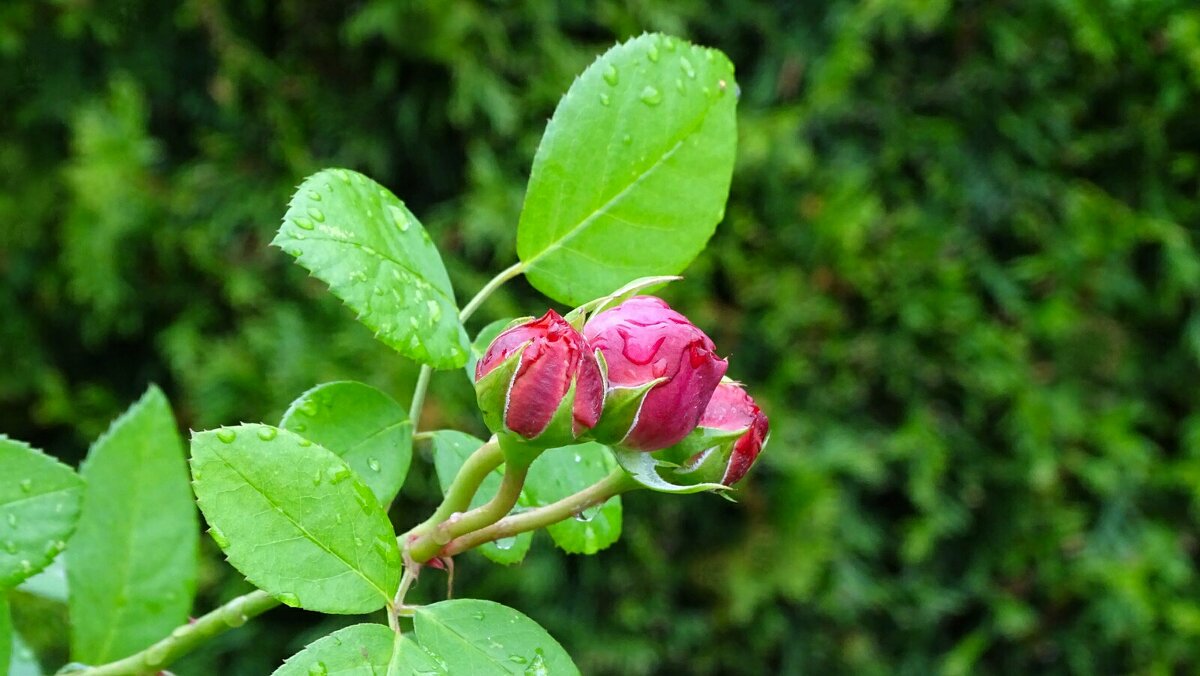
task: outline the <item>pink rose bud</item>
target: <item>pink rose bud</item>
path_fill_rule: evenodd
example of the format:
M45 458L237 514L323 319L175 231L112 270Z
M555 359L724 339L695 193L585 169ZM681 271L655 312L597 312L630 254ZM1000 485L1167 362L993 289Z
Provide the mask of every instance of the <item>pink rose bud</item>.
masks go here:
M660 299L652 296L637 296L592 317L583 329L587 340L603 355L608 388L604 412L593 434L599 441L641 451L654 451L674 445L693 430L727 368L727 362L716 355L714 343L698 328Z
M543 316L508 328L494 340L476 366L476 389L478 401L487 426L497 435L514 434L527 441L537 440L539 446L567 445L598 422L603 404L603 383L595 353L581 334L552 309Z
M730 487L743 478L765 446L769 435L769 420L739 383L725 379L717 387L695 430L676 446L663 452L660 459L678 463L679 468L670 472L672 480L685 484L718 482Z

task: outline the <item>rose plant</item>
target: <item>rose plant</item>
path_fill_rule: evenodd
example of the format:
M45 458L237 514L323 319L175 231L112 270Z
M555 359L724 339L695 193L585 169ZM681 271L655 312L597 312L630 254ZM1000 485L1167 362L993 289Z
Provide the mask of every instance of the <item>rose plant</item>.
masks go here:
M276 674L578 673L569 656L544 630L518 611L481 599L451 599L417 607L406 596L424 569L452 569L455 557L473 549L504 565L520 562L530 547L530 533L543 527L566 552L591 554L613 543L620 534L620 495L641 488L665 493L726 492L746 474L769 437L767 418L742 386L724 377L731 366L703 330L647 290L672 280L700 252L723 215L734 159L736 90L732 66L721 53L666 36L644 35L608 50L576 80L558 106L535 157L517 233L517 263L501 272L460 309L437 249L423 226L391 192L360 173L344 169L322 170L299 185L274 242L330 288L382 342L423 365L408 409L376 389L358 382L328 382L300 395L277 424L247 423L192 433L186 454L167 399L154 386L95 443L78 472L19 442L0 437L0 586L33 585L64 550L74 672L93 674L156 673L206 640L282 603L316 612L361 615L382 611L382 622L363 621L315 641L278 668ZM493 436L485 441L457 431L418 428L432 370L466 367L474 382L481 416ZM213 542L257 590L189 620L197 575L199 506ZM465 323L496 288L521 273L547 297L575 308L488 326L471 342ZM388 509L407 477L415 443L429 448L445 498L428 518L397 534ZM0 597L0 648L12 645L7 611ZM597 511L604 518L572 518Z

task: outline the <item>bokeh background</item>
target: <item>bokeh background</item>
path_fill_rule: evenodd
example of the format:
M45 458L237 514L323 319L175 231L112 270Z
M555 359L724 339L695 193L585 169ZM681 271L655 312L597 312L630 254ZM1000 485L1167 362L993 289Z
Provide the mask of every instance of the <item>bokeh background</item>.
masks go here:
M462 556L457 593L504 601L543 623L589 674L1016 673L1185 673L1200 670L1200 400L1200 7L1190 0L983 0L523 2L363 0L355 3L252 0L5 0L0 18L0 430L77 463L89 442L152 381L168 391L183 429L277 418L292 398L319 381L361 378L407 402L417 368L382 346L320 285L268 244L295 184L326 165L359 169L395 190L433 233L462 299L514 259L514 234L529 166L546 120L575 75L615 41L654 29L723 49L737 65L741 87L738 160L726 217L706 252L666 296L711 334L772 418L773 442L734 504L709 496L629 496L623 540L595 557L564 556L543 536L523 565L510 569ZM178 674L262 674L317 635L349 621L281 608L224 637L177 667ZM15 619L52 671L64 662L61 605L18 593ZM481 431L466 378L457 370L436 377L424 424ZM418 461L394 517L402 527L424 517L436 501L431 467ZM547 302L519 279L493 298L471 323L540 311ZM199 612L246 588L207 542ZM417 592L430 599L444 592L431 573Z

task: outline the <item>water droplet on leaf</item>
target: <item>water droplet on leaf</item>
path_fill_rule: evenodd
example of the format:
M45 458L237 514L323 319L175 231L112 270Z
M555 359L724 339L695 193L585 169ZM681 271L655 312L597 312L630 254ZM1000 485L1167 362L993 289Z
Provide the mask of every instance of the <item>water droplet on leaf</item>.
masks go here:
M399 229L403 232L407 232L410 226L410 221L404 210L394 206L389 205L388 209L391 214L394 221Z
M367 464L370 469L375 472L380 472L381 468L380 462L375 458L369 458Z
M223 443L229 444L236 440L237 434L235 430L227 428L222 428L217 431L216 435L219 440Z
M309 676L325 676L328 674L328 670L323 662L317 662L309 666L308 671Z
M600 92L599 99L602 105L607 106L611 105L611 99L609 95L604 92Z
M297 227L306 230L312 230L316 227L313 222L306 218L298 217L293 219L293 221Z
M662 100L661 92L656 88L648 84L642 91L639 97L644 104L651 106L657 106Z
M530 661L528 659L522 656L518 655L510 655L509 658L510 661L517 664L526 664Z
M325 218L324 213L320 210L314 207L308 207L307 212L312 219L319 223L324 222Z
M264 441L270 441L276 438L277 434L277 430L275 428L267 426L261 426L257 432L257 436Z
M345 465L339 464L329 468L328 473L330 479L332 483L337 484L348 478L351 474L351 470Z
M228 548L231 545L228 539L221 530L214 526L209 528L209 533L214 542L223 550Z
M300 599L295 593L287 592L276 594L276 598L282 603L291 607L299 607L300 603Z
M696 75L696 72L691 62L685 57L681 57L680 62L680 67L689 79L695 79Z
M318 191L312 190L307 191L307 196L314 201L318 201L318 202L322 200L322 195Z
M7 517L7 521L10 527L15 527L18 520L16 514L9 513Z
M511 549L515 544L517 538L514 536L497 539L494 543L497 549L506 551Z
M647 51L647 56L651 62L658 62L659 58L659 52L657 46L651 45Z
M603 78L608 85L615 86L619 81L619 74L615 67L611 63L605 67L603 74Z

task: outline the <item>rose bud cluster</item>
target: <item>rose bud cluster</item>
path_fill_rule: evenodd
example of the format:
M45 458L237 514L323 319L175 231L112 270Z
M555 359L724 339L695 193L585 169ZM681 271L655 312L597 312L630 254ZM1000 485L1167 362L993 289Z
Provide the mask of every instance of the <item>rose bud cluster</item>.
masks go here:
M638 295L592 316L580 331L552 310L540 318L513 325L495 339L476 366L476 391L486 424L499 436L546 448L591 439L629 451L656 452L676 464L680 481L731 484L741 479L765 445L768 433L767 418L739 384L723 379L728 367L707 335L660 298Z
M600 417L604 396L603 381L595 354L583 336L553 309L540 318L512 326L497 336L476 366L476 388L478 401L488 427L498 435L515 435L524 441L547 447L570 444L595 425Z

